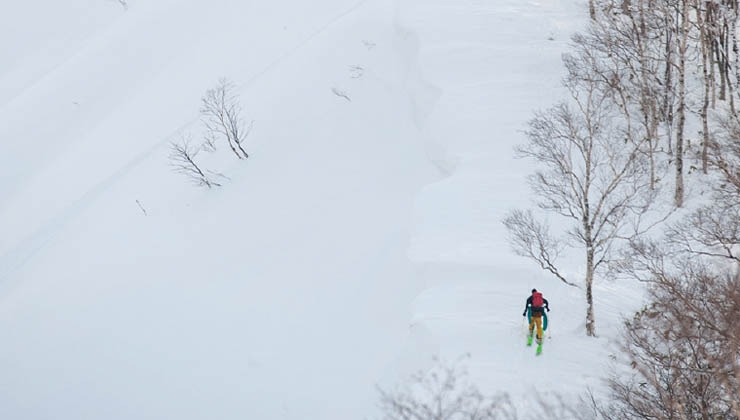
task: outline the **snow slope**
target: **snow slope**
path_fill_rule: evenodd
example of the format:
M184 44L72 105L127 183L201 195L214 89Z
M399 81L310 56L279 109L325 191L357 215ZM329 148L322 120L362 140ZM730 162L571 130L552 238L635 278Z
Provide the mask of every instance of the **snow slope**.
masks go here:
M427 158L412 119L408 91L411 62L398 52L408 48L392 24L393 4L332 1L310 6L295 2L251 3L209 2L209 7L194 2L138 2L73 56L5 106L2 131L14 153L4 157L2 222L2 274L0 416L13 419L248 418L350 418L373 408L375 385L404 342L411 301L418 288L413 281L413 267L405 255L414 193L438 176ZM195 130L199 96L223 74L237 82L245 109L256 125L248 146L253 158L221 168L233 181L217 191L196 190L168 169L166 141L181 127ZM350 65L364 67L363 77L352 79ZM351 102L333 95L332 87L348 92ZM339 396L327 405L328 395Z
M620 312L633 306L640 293L625 294L622 285L603 285L596 291L600 340L583 338L583 299L578 291L563 287L509 254L500 220L507 209L528 203L523 179L532 164L513 160L512 147L523 139L520 130L534 108L546 106L558 96L559 57L582 12L569 1L340 0L248 2L179 0L129 1L128 11L109 0L70 0L64 8L48 2L43 19L37 19L39 6L19 4L1 18L0 135L5 153L0 156L0 363L0 417L12 419L194 419L213 418L348 419L374 415L377 383L390 384L439 355L451 358L470 352L473 376L487 392L508 391L518 398L534 384L578 393L583 383L597 383ZM205 162L228 177L221 189L195 189L167 166L168 143L187 132L199 135L199 97L223 75L236 83L247 118L256 122L247 144L248 162L210 156ZM542 359L524 351L520 313L529 288L540 287L553 306L551 336Z
M534 199L527 192L526 175L534 170L534 162L513 159L513 147L526 141L522 131L534 110L547 108L564 95L559 83L563 73L559 57L567 48L570 35L584 24L583 4L565 0L527 1L487 1L403 0L399 19L420 37L419 63L425 79L440 91L440 98L423 127L433 159L449 176L424 188L416 199L415 230L409 256L420 266L420 275L428 285L416 300L413 327L419 340L437 347L440 357L454 361L463 354L470 354L469 372L486 392L509 392L522 409L532 405L532 390L545 394L554 390L568 398L580 396L587 387L600 391L623 315L641 306L642 288L633 284L596 284L594 292L598 339L585 338L585 298L583 291L566 286L510 252L501 220L510 209L532 207ZM526 326L521 315L531 288L541 290L552 306L543 357L534 359L534 349L523 348ZM563 268L568 275L584 278L577 252Z

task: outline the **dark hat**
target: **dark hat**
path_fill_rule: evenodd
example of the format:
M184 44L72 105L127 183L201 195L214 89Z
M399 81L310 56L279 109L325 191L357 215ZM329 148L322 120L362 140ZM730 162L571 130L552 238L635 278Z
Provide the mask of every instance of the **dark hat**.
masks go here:
M532 293L538 292L537 291L537 289L532 289Z

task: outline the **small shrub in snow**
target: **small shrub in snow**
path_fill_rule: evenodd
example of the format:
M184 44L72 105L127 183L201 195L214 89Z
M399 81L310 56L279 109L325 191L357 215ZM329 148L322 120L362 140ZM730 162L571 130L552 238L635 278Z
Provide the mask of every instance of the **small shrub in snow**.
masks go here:
M128 10L128 4L126 0L114 0L121 5L124 10Z
M206 129L205 140L207 145L214 150L217 142L221 140L226 142L236 157L240 159L247 159L249 156L242 144L250 133L252 124L247 127L241 115L242 108L234 91L235 85L226 79L220 79L216 87L208 90L202 98L200 111L203 123Z
M351 99L348 94L344 91L334 87L331 90L335 95L348 101L349 102L351 102Z
M205 186L209 188L216 186L220 186L220 184L212 180L196 162L195 160L198 154L202 149L191 145L189 137L182 137L180 141L170 143L170 153L169 157L170 165L176 172L184 175L194 183L199 186Z
M531 394L523 397L528 408L524 413L519 413L507 394L501 393L494 396L485 396L470 379L462 364L449 365L437 360L429 370L419 372L411 377L404 385L391 392L380 390L380 406L384 420L537 420L547 419L568 420L593 420L599 418L597 406L592 395L575 403L555 393L544 396L533 389Z
M406 385L392 392L380 391L380 406L382 410L384 420L482 420L515 419L516 412L505 395L494 397L486 397L469 381L466 371L459 366L446 366L438 361L430 370L415 374Z

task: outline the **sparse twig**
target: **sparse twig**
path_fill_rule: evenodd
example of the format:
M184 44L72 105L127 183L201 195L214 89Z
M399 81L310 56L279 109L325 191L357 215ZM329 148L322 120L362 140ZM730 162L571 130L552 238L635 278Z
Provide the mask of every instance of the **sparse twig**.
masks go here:
M128 10L128 4L126 0L116 0L122 7L124 10L124 11Z
M362 77L364 73L364 69L362 66L356 65L353 65L349 66L350 77L354 79L356 79Z
M351 100L347 93L337 88L332 88L332 92L337 96L345 99L350 102L351 102Z
M147 212L139 200L137 198L136 202L138 206L144 215L147 216Z

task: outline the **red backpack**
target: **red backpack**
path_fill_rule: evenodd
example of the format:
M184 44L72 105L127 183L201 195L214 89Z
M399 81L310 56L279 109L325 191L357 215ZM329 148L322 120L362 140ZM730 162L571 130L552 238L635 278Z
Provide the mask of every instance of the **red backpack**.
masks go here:
M535 308L541 308L543 305L543 298L542 293L538 292L534 292L532 295L532 307Z

